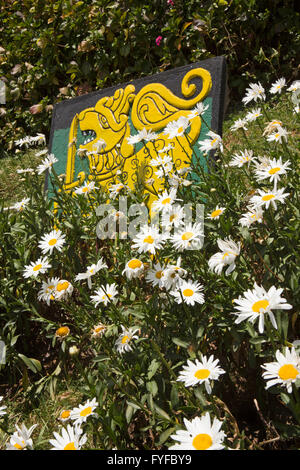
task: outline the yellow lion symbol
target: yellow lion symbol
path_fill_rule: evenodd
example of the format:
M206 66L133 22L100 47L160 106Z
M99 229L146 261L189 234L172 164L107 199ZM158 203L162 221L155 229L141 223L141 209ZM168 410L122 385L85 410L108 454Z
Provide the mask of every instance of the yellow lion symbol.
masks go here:
M206 70L199 67L188 72L184 77L181 84L182 95L186 98L177 97L161 83L152 83L145 86L135 95L135 85L130 84L123 89L117 89L113 96L101 98L94 107L87 108L74 116L70 129L66 174L64 189L69 190L83 183L86 178L95 180L106 188L116 180L116 176L121 172L127 185L133 189L136 183L138 170L142 167L146 176L154 179L154 186L158 192L161 181L153 173L153 168L148 164L151 159L157 157L158 151L163 149L167 145L172 147L173 159L176 169L188 166L192 156L192 146L198 139L201 127L201 118L197 116L191 120L186 136L175 137L171 138L163 132L168 123L178 120L181 116L187 117L194 106L205 98L209 92L212 84L210 73ZM136 131L152 131L156 133L155 142L144 142L144 146L137 151L129 138L132 134L130 122ZM89 175L81 171L75 178L75 160L78 156L78 150L81 154L84 150L89 159ZM194 77L200 77L202 81L202 89L196 97L189 98L195 94L196 85L189 83ZM80 130L83 142L77 150L76 146L78 130ZM103 147L98 143L104 142Z

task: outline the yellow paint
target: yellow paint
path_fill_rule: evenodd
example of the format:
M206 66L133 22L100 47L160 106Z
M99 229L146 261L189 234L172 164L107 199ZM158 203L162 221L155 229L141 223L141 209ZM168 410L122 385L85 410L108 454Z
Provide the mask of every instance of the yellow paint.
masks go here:
M74 116L70 129L68 151L64 189L68 191L83 184L86 175L82 172L75 176L75 160L77 151L76 142L78 127L82 131L92 131L87 136L87 142L78 148L87 152L95 151L96 142L100 139L105 140L106 147L97 149L96 154L87 156L89 163L89 173L88 178L107 188L110 184L114 182L119 169L126 178L125 183L133 190L138 178L145 180L153 178L155 191L159 191L162 181L154 175L155 168L149 165L150 158L157 158L157 151L171 144L173 148L172 153L177 169L188 166L192 156L192 146L197 140L200 134L201 120L199 116L192 119L186 132L187 136L175 137L169 140L163 132L166 125L182 116L187 117L193 107L207 96L212 86L211 76L209 72L201 68L197 68L188 72L184 77L181 84L182 98L175 95L161 83L151 83L145 86L135 95L135 85L130 84L123 89L116 90L113 96L101 98L94 107L87 108ZM127 139L131 134L129 122L129 116L134 127L138 132L144 129L158 133L154 147L153 142L147 142L143 148L135 152L134 145L128 144ZM199 94L191 98L196 93L196 86L190 83L193 78L202 78L202 88ZM150 194L150 201L155 198L153 191L145 184L145 192Z

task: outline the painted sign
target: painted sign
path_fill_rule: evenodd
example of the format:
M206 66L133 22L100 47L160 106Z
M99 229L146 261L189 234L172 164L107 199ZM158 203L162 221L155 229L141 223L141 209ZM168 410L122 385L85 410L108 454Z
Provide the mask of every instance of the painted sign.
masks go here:
M161 179L156 176L149 161L158 157L160 150L167 147L177 170L190 165L192 158L197 158L205 169L207 162L199 148L199 142L204 139L210 128L220 135L222 131L226 77L226 65L223 56L201 62L192 64L151 76L61 102L55 106L52 121L49 150L58 160L54 167L57 174L64 174L64 190L69 191L81 186L85 182L94 180L105 189L116 182L116 176L122 174L122 180L133 190L136 183L138 172L142 169L147 180L153 178L155 190L159 190ZM201 102L206 106L202 119L198 114L191 119L191 111ZM48 191L51 191L51 182L48 180ZM176 132L171 131L175 122ZM180 132L180 122L184 131Z

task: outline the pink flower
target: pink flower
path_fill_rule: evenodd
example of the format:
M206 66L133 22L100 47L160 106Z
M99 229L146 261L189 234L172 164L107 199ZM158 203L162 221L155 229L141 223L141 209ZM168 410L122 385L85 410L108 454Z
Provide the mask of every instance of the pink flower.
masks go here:
M174 6L174 1L172 0L168 0L167 3L169 5Z
M161 37L163 36L159 36L155 39L157 40L155 41L157 46L159 46L163 38Z
M29 110L31 114L37 114L41 113L43 109L43 105L40 103L41 104L37 104L30 107Z

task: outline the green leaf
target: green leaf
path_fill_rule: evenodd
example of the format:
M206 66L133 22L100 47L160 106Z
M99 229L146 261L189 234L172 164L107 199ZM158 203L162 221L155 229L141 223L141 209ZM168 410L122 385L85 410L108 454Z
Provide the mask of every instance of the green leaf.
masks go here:
M41 363L37 359L29 358L24 355L20 353L19 352L18 356L26 365L32 372L37 373L35 372L40 372L42 369Z
M165 442L169 437L176 429L176 427L172 427L167 429L160 435L160 437L158 443L158 445L161 445L165 443Z
M169 415L161 408L156 404L154 402L154 408L157 414L161 416L163 418L168 421L172 421Z
M189 344L188 342L184 341L179 338L173 337L172 340L175 344L179 346L184 348L188 348Z

